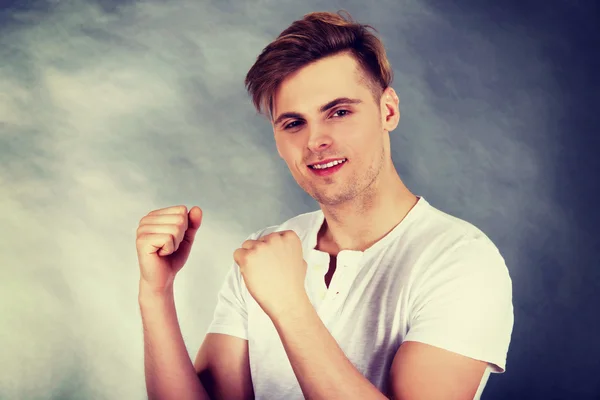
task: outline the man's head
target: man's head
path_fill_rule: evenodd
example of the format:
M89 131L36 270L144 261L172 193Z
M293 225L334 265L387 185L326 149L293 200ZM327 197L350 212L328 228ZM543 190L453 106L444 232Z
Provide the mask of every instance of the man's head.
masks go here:
M277 39L265 48L246 76L246 85L258 111L268 115L273 125L275 139L279 154L286 162L294 178L305 191L321 204L334 205L348 201L359 195L374 191L381 183L383 170L384 181L392 167L388 133L396 127L399 119L398 98L390 85L393 75L382 42L367 29L372 27L353 22L349 15L345 18L340 14L326 13L310 13L282 32ZM327 176L311 165L331 159L345 160L336 172Z

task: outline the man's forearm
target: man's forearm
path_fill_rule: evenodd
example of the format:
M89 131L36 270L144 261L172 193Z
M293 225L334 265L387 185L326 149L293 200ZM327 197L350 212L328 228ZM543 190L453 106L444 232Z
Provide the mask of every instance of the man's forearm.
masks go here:
M139 301L144 331L144 355L145 377L148 396L150 400L181 399L188 400L208 400L209 398L197 375L184 343L177 317L172 290L165 294L152 293L140 283Z
M278 332L285 350L305 397L309 399L385 399L387 398L352 365L322 322L308 299L291 311L272 319Z

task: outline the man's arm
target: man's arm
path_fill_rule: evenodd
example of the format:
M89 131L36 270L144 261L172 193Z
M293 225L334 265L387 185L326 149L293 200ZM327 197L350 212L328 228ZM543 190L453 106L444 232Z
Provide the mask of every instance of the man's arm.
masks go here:
M382 393L352 365L325 326L314 309L308 297L291 310L274 318L273 323L278 332L287 355L305 398L312 399L387 399Z
M144 356L145 376L148 399L153 400L179 399L184 400L208 400L209 396L198 378L184 343L177 317L172 289L162 294L156 294L140 283L139 301L144 335Z
M292 311L276 318L274 323L305 397L312 399L335 399L339 398L386 399L384 395L352 365L322 322L308 300ZM396 354L391 371L391 387L393 399L402 400L426 399L463 400L472 400L478 388L486 368L487 363L418 342L404 342Z
M488 363L460 355L440 348L417 342L407 341L402 344L396 354L392 366L390 374L391 389L394 399L400 400L409 399L472 400L477 391Z
M247 340L224 334L208 333L197 354L194 364L195 369L204 387L209 394L211 399L254 399L254 394L249 363L248 344Z
M140 287L139 301L144 329L145 373L148 397L152 399L204 400L213 399L252 399L254 395L250 372L247 340L228 335L209 333L203 341L193 364L186 349L177 318L172 291L160 296L149 292Z
M192 364L181 333L174 300L173 283L176 274L184 265L188 258L197 231L201 225L202 213L198 207L194 207L188 212L186 206L174 206L152 211L142 218L136 233L136 246L140 269L140 276L138 300L141 313L144 339L144 365L148 399L204 400L223 397L240 399L252 397L247 342L247 322L245 304L241 290L241 278L235 268L231 270L220 292L214 317L209 331L216 334L208 334L199 351L194 365Z

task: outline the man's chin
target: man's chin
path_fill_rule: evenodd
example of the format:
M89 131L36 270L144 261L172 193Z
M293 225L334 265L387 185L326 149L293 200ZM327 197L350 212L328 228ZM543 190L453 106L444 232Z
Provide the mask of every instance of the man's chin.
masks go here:
M310 196L321 205L326 206L337 206L345 203L349 200L347 196L340 195L339 193L334 194L330 193L324 194L326 193L317 193Z

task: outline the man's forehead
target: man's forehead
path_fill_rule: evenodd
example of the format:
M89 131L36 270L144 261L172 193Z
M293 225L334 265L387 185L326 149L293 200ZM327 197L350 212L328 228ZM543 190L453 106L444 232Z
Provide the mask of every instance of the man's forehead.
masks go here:
M274 94L273 104L275 108L286 107L316 108L323 103L337 97L357 97L364 87L363 71L354 58L348 55L337 55L328 57L308 65L293 73L280 83Z

